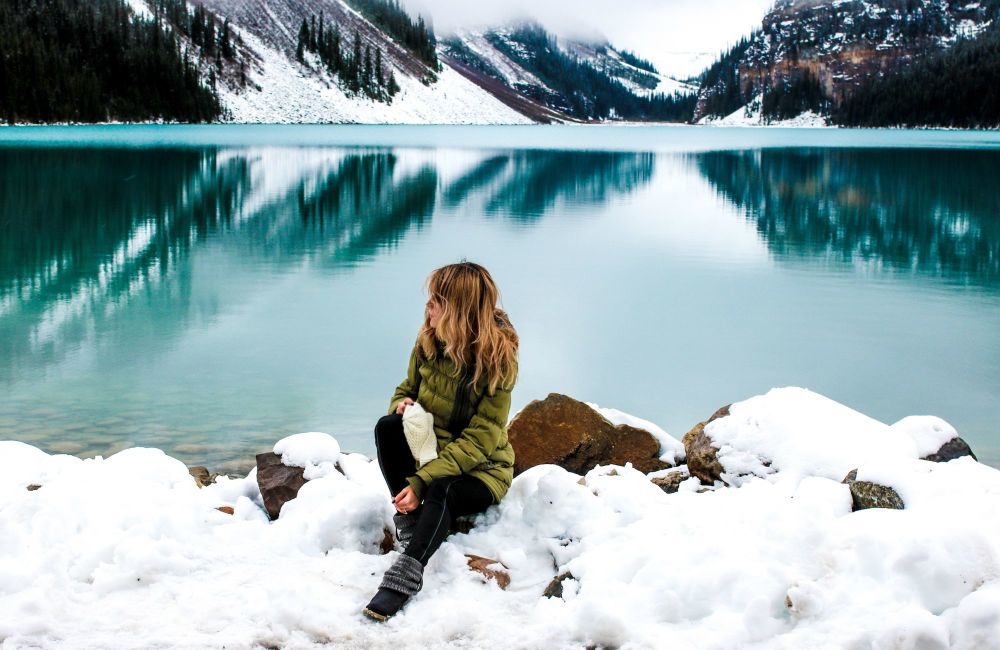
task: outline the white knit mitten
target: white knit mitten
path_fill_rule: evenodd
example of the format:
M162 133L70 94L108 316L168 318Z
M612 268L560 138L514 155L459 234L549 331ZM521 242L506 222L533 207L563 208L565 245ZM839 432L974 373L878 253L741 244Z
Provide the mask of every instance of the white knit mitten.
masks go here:
M404 410L402 418L404 435L409 448L419 468L437 457L437 444L435 432L433 415L426 412L419 403L413 403Z

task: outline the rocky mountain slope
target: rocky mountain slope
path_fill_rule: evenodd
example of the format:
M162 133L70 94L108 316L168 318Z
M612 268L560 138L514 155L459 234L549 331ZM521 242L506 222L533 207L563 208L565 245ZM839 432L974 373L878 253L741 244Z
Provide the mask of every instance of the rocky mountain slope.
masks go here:
M242 85L229 78L219 83L220 100L226 110L225 120L234 122L327 123L531 123L530 119L505 105L449 68L435 69L348 3L341 0L206 0L205 5L213 11L230 19L234 30L242 39L250 53L250 63L247 67L248 84ZM321 20L328 31L336 30L344 42L344 50L349 54L351 42L357 39L361 48L379 56L386 75L392 74L400 90L390 101L381 101L354 91L327 67L317 54L306 51L301 62L297 58L297 45L302 22Z
M694 120L719 118L733 114L756 115L762 120L785 119L807 111L830 114L865 82L891 75L926 56L952 47L956 42L976 38L993 27L1000 16L1000 1L990 0L779 0L752 36L729 50L706 73L694 114Z

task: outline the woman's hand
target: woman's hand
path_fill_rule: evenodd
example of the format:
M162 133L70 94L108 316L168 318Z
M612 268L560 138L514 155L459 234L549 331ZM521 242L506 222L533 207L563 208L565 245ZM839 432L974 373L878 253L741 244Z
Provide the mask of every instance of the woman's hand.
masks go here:
M395 496L393 501L397 511L404 514L415 510L419 503L415 493L411 487L407 485L400 493Z
M410 406L410 405L414 404L414 400L408 397L402 400L396 407L396 414L402 415L406 407Z

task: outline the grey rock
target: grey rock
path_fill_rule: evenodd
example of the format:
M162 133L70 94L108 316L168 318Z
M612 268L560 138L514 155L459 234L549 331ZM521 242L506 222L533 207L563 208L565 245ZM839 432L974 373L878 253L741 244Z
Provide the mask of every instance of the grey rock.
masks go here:
M870 482L857 480L857 469L848 473L842 482L848 485L852 496L852 512L871 508L904 509L904 503L901 497L893 488Z
M922 460L926 460L934 462L947 462L963 456L971 456L973 460L978 460L968 444L961 437L955 437L943 444L936 452L922 458Z

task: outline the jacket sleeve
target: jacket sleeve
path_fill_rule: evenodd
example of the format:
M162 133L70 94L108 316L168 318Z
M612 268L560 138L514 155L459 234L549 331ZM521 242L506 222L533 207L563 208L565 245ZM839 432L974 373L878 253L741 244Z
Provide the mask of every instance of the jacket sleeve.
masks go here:
M505 435L505 430L511 402L511 390L498 387L494 395L484 395L481 400L468 426L439 452L438 457L422 467L408 481L420 499L423 489L434 479L466 473L487 461L500 444Z
M410 357L406 376L396 389L390 401L390 406L387 414L394 414L398 404L406 397L416 400L418 396L418 391L420 383L421 377L418 371L419 361L418 356L419 344L414 346L413 350Z

